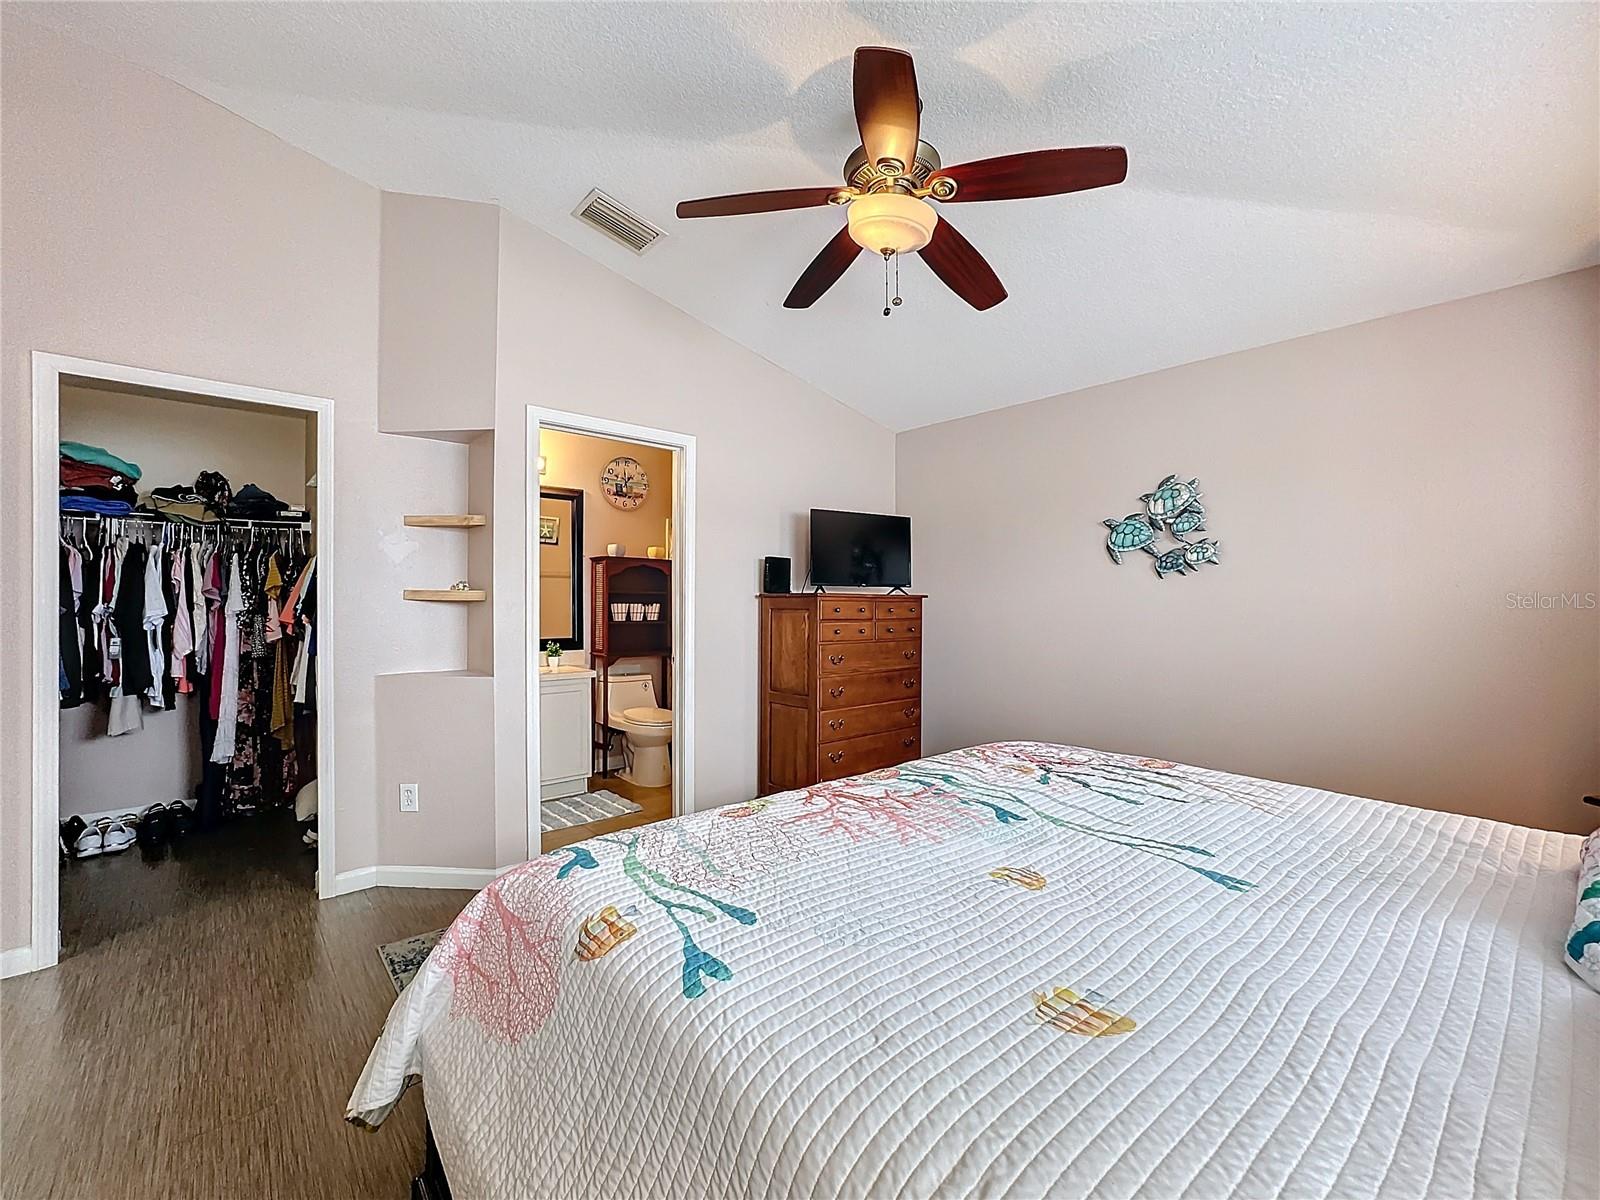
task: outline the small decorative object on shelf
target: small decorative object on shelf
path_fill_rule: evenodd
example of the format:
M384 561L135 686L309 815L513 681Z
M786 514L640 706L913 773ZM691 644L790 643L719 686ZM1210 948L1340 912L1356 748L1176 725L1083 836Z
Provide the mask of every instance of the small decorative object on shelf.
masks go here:
M652 546L647 548L647 558L658 560L667 558L666 548L662 546Z
M451 585L450 591L466 591L470 590L470 585L464 578Z
M1124 553L1142 551L1155 558L1154 569L1159 579L1174 573L1183 575L1205 564L1219 562L1219 542L1209 537L1191 541L1187 534L1205 530L1206 511L1199 502L1201 494L1197 478L1181 483L1176 475L1168 475L1153 491L1139 496L1147 511L1129 514L1120 520L1106 518L1102 523L1109 531L1106 540L1107 551L1113 562L1121 564ZM1157 535L1163 530L1176 542L1176 546L1159 550L1156 545Z
M562 651L558 643L554 639L546 642L545 651L548 668L553 669L560 665Z
M607 555L611 557L626 557L626 545L613 543L607 545Z

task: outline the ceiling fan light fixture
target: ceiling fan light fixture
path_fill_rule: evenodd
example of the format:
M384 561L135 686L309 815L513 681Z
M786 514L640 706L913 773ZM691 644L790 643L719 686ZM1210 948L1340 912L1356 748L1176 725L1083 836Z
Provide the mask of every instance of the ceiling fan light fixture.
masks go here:
M853 200L847 208L849 235L858 245L876 254L918 252L930 242L939 218L932 206L925 201L899 192L880 192L861 196Z

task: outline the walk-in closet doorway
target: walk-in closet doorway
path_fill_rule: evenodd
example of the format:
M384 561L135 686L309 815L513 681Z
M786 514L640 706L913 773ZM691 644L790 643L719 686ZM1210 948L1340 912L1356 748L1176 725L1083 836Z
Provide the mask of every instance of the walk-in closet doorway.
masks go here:
M77 540L81 526L92 537L115 536L130 542L159 546L174 573L194 546L196 558L208 552L230 563L235 552L253 551L262 572L273 577L267 593L295 607L277 612L279 626L268 623L243 636L245 655L232 648L233 664L245 663L236 699L246 705L251 646L262 661L272 663L278 637L267 647L266 632L297 634L306 659L295 665L296 653L285 653L296 675L265 667L257 680L291 681L301 689L288 696L313 697L314 729L302 724L300 759L308 760L317 795L314 851L309 848L296 874L323 899L334 894L335 799L334 794L334 672L317 670L316 646L330 646L333 581L333 413L328 399L40 352L33 353L33 565L37 599L33 623L32 938L26 970L55 966L62 950L62 870L79 864L62 862L62 796L64 696L74 652L84 653L83 645L68 647L56 581L67 587L67 562L80 566L65 535ZM187 497L173 497L173 512L164 512L167 498L146 493L189 480L145 477L137 512L127 512L115 501L102 506L107 490L97 487L68 488L64 482L62 439L91 428L78 406L115 400L119 394L146 404L170 401L174 412L203 413L206 421L253 422L252 430L303 431L300 461L277 465L289 498L281 501L266 487L242 491L254 478L233 479L234 500L221 521L190 522L182 515ZM223 834L211 829L194 835L195 852L203 855L207 836L234 855L254 855L257 848L237 833L254 822L249 801L231 791ZM290 782L286 753L293 744L279 729L267 748L270 768L282 770L270 807L280 826L288 820L281 799ZM207 741L205 760L237 766L247 755L226 759L214 728ZM314 594L325 598L314 618L295 628L294 617L310 618L303 599L314 583ZM194 691L197 675L171 669L166 680L169 692L184 681ZM162 735L172 738L177 712L159 710L159 697L150 697L156 716L169 722ZM91 481L100 456L86 449L73 468L84 467ZM157 654L175 655L174 634L168 625L164 651L156 634L150 648ZM163 461L168 475L178 470L169 445L148 452ZM274 568L292 563L297 578L285 581ZM126 806L126 797L113 796L106 803L107 810ZM106 447L111 471L119 467L114 447ZM74 739L88 726L81 719L72 727ZM162 866L146 849L145 866ZM285 440L278 455L292 454L292 443ZM63 395L68 403L67 428L63 427ZM244 733L244 726L224 723L220 727ZM95 786L106 786L103 766ZM296 477L304 481L303 491L292 487ZM108 733L103 715L97 734ZM169 587L167 608L176 613ZM261 704L270 706L273 697L261 695ZM290 591L297 582L301 590L290 600ZM124 487L126 480L111 480L112 487ZM203 712L204 699L190 699ZM249 586L267 587L265 577ZM199 579L198 568L184 582ZM130 743L149 729L128 736ZM142 854L134 846L124 856Z

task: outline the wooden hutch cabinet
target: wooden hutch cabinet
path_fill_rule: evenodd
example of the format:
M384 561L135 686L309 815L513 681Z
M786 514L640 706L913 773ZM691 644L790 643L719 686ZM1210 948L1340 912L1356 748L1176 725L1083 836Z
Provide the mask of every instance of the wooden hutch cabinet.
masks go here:
M883 595L797 594L760 596L760 645L758 791L763 795L895 765L921 756L922 634L924 595Z

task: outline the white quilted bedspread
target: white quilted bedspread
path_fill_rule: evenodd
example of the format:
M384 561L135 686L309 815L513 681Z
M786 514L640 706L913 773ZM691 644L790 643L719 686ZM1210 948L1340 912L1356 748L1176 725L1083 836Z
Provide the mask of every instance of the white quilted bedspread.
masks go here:
M1080 748L1016 742L956 751L889 770L586 841L512 870L474 899L394 1006L350 1103L350 1117L375 1124L413 1076L424 1078L426 1106L455 1197L647 1198L1016 1196L1581 1198L1600 1196L1600 1001L1559 958L1574 898L1579 838Z

